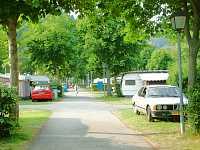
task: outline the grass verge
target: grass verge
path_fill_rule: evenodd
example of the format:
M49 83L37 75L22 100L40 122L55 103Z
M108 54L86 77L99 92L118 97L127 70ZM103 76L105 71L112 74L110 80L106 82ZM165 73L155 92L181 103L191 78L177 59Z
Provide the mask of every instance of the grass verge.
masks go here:
M38 133L42 126L48 119L51 114L51 112L50 111L38 110L25 110L20 112L20 118L19 120L20 126L12 137L8 138L0 139L0 150L23 150L27 149L28 144L29 144L37 133Z
M123 97L109 96L104 96L106 97L103 96L101 97L97 97L97 99L105 102L110 104L117 105L131 105L131 98Z
M154 147L158 149L173 150L199 150L200 146L200 136L193 136L189 130L186 131L186 135L182 136L180 135L179 128L179 124L178 122L158 121L152 123L148 122L145 115L135 115L131 109L124 109L116 112L115 113L116 116L129 127L137 131L143 135L149 140L155 143Z
M46 105L51 104L55 102L58 102L63 100L63 97L59 97L59 98L52 101L50 100L46 101L48 100L38 101L32 102L32 100L31 99L21 100L19 102L20 105Z

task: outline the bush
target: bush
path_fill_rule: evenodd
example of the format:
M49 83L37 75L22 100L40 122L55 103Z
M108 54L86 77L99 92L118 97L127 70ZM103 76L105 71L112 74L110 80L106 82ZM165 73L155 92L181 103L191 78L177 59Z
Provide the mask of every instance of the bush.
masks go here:
M96 88L96 84L92 84L92 91L98 91L97 86Z
M58 85L57 88L59 92L58 91L58 96L61 97L63 96L63 90L62 85Z
M189 96L189 103L187 109L189 122L192 128L192 132L193 130L194 134L196 134L200 135L200 88L199 84L198 86L193 87L195 88L190 89L188 94Z
M3 137L10 136L13 131L15 126L16 126L16 121L15 121L11 118L11 114L12 110L16 105L17 100L18 98L17 94L16 89L12 88L9 88L5 86L1 85L0 86L0 137Z
M122 97L123 96L121 91L121 87L120 84L115 84L115 90L116 94L118 97Z

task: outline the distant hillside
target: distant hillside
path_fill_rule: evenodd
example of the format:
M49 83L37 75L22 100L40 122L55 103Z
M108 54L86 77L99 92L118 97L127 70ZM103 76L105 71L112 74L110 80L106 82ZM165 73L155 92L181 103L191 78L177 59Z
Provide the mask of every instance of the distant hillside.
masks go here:
M149 42L149 44L157 48L167 48L171 47L171 46L166 38L152 38Z

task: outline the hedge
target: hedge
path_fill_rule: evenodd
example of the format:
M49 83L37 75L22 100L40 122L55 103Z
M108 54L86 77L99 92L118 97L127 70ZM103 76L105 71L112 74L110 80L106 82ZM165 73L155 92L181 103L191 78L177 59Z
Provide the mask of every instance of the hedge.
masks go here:
M16 103L18 99L17 92L15 88L10 88L6 86L0 84L0 137L3 137L10 136L14 130L15 126L16 126L16 122L12 119L11 118L11 114L12 110L16 105Z
M196 134L200 135L200 85L199 85L195 86L196 87L190 89L189 92L189 101L187 109L188 116L189 122L192 128L193 133Z

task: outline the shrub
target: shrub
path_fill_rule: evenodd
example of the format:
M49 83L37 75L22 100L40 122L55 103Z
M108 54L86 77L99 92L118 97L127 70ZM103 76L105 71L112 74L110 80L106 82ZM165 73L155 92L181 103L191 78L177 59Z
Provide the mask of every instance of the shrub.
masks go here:
M115 84L115 90L116 94L118 97L122 97L123 96L121 92L121 88L120 84L116 83L118 84Z
M61 97L63 96L63 90L62 85L58 85L57 88L59 92L58 91L58 96Z
M16 103L18 98L17 94L16 89L7 87L2 85L0 85L0 137L3 137L10 136L16 125L16 121L13 120L11 116L12 109L16 106Z
M96 88L96 84L92 84L92 91L98 91L97 86Z
M200 135L200 86L198 85L199 86L195 86L195 87L190 89L188 94L189 96L189 101L187 109L189 122L192 128L192 131L196 134Z

